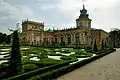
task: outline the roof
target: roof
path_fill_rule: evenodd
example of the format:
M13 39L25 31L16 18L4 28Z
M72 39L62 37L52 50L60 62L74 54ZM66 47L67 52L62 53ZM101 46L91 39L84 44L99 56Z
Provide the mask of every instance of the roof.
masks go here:
M92 28L91 31L102 31L106 33L107 33L107 32L101 29L98 29Z
M50 33L55 32L62 32L69 31L76 30L80 29L78 30L83 30L85 28L70 28L66 29L58 30L53 30L49 29L44 32L52 32Z
M27 21L23 21L22 24L28 23L35 24L44 25L44 23L37 22L33 21L31 21L25 20Z

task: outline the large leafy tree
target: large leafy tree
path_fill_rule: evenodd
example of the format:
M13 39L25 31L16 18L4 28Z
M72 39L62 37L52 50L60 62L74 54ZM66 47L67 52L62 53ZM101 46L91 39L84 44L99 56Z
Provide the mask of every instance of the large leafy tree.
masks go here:
M6 44L10 44L11 42L11 35L7 35L6 40Z
M20 42L19 37L18 30L14 30L16 31L13 31L12 38L12 47L10 56L9 65L9 74L13 76L21 73L22 71L22 59L21 61L22 57L20 47Z
M11 35L6 35L8 34L2 33L0 31L0 44L5 43L9 44L11 41Z
M111 31L109 34L110 41L113 47L120 47L120 30L118 29L114 29L116 30Z

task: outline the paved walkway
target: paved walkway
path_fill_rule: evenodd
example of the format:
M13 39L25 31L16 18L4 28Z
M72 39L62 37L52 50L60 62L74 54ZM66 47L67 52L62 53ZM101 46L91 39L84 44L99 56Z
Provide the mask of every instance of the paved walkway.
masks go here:
M84 66L73 71L62 76L55 80L120 80L120 49L116 49L118 50L108 55L104 56L104 57L97 60Z

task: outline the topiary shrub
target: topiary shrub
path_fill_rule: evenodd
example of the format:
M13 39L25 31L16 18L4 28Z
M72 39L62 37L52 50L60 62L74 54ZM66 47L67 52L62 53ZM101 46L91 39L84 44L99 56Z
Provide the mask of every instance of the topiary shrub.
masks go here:
M93 48L93 52L96 54L98 54L98 49L96 39L95 39Z
M22 73L23 72L22 61L22 56L20 48L20 41L19 34L18 30L15 30L12 35L13 35L12 38L12 45L10 54L9 63L8 74L11 76L17 75Z
M24 72L26 72L34 70L38 68L39 67L34 64L26 64L22 66L24 67L23 68Z

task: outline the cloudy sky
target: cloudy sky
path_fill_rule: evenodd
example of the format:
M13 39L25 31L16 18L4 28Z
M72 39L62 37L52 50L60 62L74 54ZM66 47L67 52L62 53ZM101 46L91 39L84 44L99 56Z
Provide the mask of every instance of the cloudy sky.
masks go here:
M112 27L113 28L120 28L120 0L0 0L0 32L8 33L9 35L9 31L8 28L13 29L15 28L16 24L16 23L20 23L20 28L21 26L21 22L27 18L29 19L27 20L31 20L39 22L43 22L45 23L45 27L46 29L51 28L53 27L62 29L63 28L67 27L67 28L76 26L75 21L79 16L80 14L80 9L82 9L82 5L85 4L85 7L88 11L89 16L92 20L92 28L98 28L103 29L106 31L110 31Z

